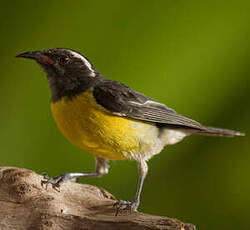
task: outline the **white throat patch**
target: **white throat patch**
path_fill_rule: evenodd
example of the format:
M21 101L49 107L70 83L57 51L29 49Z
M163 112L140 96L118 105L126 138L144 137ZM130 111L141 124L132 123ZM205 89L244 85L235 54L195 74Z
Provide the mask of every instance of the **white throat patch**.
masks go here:
M90 76L94 77L96 76L95 72L92 67L91 63L83 56L78 53L71 50L69 52L75 57L83 61L84 63L90 71L90 73L91 71Z

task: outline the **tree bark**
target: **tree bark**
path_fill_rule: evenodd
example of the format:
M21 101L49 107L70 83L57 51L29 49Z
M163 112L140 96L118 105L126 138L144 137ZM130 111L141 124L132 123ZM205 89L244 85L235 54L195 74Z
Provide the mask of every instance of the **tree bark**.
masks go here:
M0 167L0 230L46 230L50 229L57 230L85 230L89 229L94 230L96 229L109 230L117 229L122 230L134 229L143 230L155 229L178 230L195 230L195 225L183 223L181 221L171 218L151 215L138 212L133 212L123 211L117 216L115 216L115 209L113 205L116 201L113 195L102 189L91 185L66 182L61 185L59 193L49 185L47 190L41 186L41 181L43 177L30 170L12 167Z

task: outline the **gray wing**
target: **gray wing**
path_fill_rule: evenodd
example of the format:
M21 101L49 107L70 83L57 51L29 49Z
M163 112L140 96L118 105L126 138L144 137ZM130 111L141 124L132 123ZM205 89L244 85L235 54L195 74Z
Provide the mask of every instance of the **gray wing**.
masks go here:
M94 87L93 94L98 104L99 104L107 110L112 113L119 116L123 116L135 119L151 122L157 123L163 125L169 125L181 127L185 128L202 130L204 129L200 123L191 119L178 114L172 109L144 95L137 92L118 82L110 80L105 80Z
M147 121L164 124L170 125L183 126L191 128L202 129L202 127L200 123L184 116L178 114L172 110L165 106L158 106L156 102L154 101L149 100L145 102L145 104L136 104L132 101L127 102L134 108L135 109L132 109L138 111L135 113L127 114L129 117L141 120Z

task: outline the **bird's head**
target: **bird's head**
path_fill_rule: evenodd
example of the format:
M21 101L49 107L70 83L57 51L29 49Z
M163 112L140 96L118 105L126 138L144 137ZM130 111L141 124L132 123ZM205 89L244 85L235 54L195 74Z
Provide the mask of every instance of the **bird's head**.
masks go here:
M55 48L39 51L33 51L22 53L16 56L35 60L45 71L49 81L50 86L52 93L52 100L55 101L59 99L64 96L73 96L78 93L88 88L99 78L100 78L100 74L96 71L94 67L87 58L83 55L75 51L70 49L60 48Z

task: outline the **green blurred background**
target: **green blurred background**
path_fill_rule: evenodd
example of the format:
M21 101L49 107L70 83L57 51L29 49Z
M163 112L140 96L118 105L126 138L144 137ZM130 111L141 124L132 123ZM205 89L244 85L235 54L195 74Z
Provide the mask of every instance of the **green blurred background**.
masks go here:
M250 2L241 0L236 1L186 1L182 0L148 1L117 0L93 1L1 1L0 13L0 74L0 143L1 165L10 165L32 169L38 172L46 172L50 175L57 175L63 172L94 170L94 160L91 154L86 153L69 143L57 129L50 113L49 106L50 95L45 75L35 63L27 60L15 59L14 56L22 52L57 47L65 47L75 49L85 54L105 77L120 81L168 105L180 113L202 122L204 124L235 129L250 133L250 86L249 66L250 60ZM140 211L158 215L166 215L196 224L199 229L207 230L214 229L250 229L250 156L248 136L233 139L193 136L176 145L168 147L149 162L149 174L146 180L142 195ZM122 199L132 199L135 193L137 180L137 171L136 162L111 162L110 174L100 179L87 179L82 182L101 186Z

